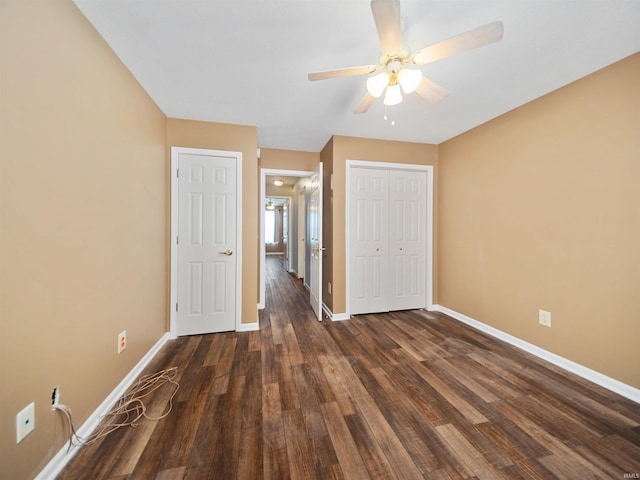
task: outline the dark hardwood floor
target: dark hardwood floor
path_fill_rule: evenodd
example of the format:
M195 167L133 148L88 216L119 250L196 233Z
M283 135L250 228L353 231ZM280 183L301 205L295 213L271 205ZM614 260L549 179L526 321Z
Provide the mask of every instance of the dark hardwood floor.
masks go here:
M442 315L418 311L359 316L345 322L317 321L308 305L308 295L302 284L284 271L278 257L268 257L267 307L261 314L260 331L185 337L169 342L144 373L177 366L180 387L170 416L158 421L144 421L136 428L121 428L90 447L82 448L58 479L314 479L540 479L637 478L640 473L640 406ZM149 410L158 413L166 407L169 395L161 390L150 402Z

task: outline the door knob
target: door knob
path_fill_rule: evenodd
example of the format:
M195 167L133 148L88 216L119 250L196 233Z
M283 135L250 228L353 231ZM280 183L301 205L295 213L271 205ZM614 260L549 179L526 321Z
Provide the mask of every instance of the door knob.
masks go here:
M233 254L233 250L229 249L228 250L221 252L219 252L219 254L223 254L229 256L231 256Z

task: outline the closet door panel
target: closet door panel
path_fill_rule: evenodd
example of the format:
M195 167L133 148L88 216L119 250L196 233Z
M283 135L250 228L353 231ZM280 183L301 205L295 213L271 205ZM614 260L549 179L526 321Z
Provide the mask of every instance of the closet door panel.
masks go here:
M426 200L427 176L426 172L395 170L391 170L389 174L390 182L390 191L389 196L392 214L390 219L389 242L389 250L391 259L389 276L394 282L389 299L389 310L401 310L423 308L426 304L425 292L426 272Z
M350 313L355 314L388 311L388 290L389 286L388 271L389 171L365 168L355 168L351 171L350 188L350 221L351 225L350 246L351 295L350 302Z

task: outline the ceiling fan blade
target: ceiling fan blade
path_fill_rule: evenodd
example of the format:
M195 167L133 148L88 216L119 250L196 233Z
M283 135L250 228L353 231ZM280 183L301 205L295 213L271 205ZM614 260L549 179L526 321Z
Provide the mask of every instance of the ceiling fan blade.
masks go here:
M367 92L356 109L354 111L355 114L365 113L370 107L376 99L377 98Z
M423 48L415 52L412 57L413 63L420 65L437 61L469 50L487 45L499 41L503 35L503 22L497 21L474 29L437 43Z
M445 98L449 95L449 92L434 82L423 76L421 81L415 91L419 95L428 101L434 103L439 101Z
M402 47L401 26L400 5L399 0L371 0L370 4L380 41L381 48L383 52L390 56L394 55L400 51Z
M334 78L359 75L371 73L375 71L377 67L374 65L367 65L363 66L353 67L317 72L308 74L308 80L313 81Z

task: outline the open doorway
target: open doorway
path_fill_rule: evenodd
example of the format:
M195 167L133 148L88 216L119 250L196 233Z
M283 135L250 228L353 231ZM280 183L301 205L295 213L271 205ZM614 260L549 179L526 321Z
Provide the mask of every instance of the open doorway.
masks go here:
M289 265L291 258L297 253L290 243L292 225L289 220L291 201L291 197L268 196L265 201L264 221L265 252L267 256L272 255L278 255L282 256L283 269L288 272L296 272Z
M275 169L261 169L261 197L260 254L261 261L260 270L260 291L259 308L264 309L266 300L265 291L266 272L265 268L267 254L277 252L282 254L283 267L288 273L304 282L305 287L309 288L308 277L305 273L309 271L309 265L310 253L307 238L307 212L308 204L307 197L310 193L311 179L313 172ZM267 239L266 230L268 225L270 229L269 234L273 236ZM276 213L266 213L274 210ZM278 231L282 227L282 234Z

